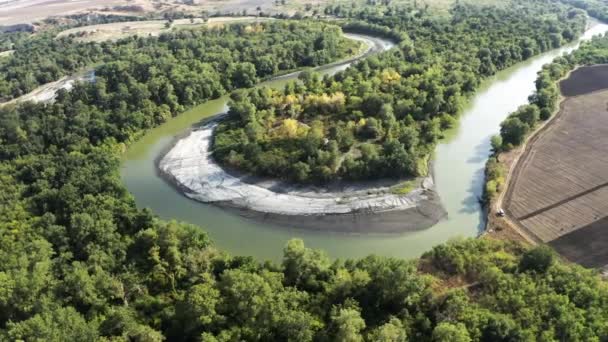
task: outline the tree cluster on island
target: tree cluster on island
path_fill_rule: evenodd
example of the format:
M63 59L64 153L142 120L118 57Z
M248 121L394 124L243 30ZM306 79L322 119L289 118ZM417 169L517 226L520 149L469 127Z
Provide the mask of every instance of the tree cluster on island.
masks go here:
M275 177L301 183L421 176L426 174L428 161L443 131L453 126L465 100L476 90L481 80L505 68L539 53L571 41L584 30L586 20L583 12L558 3L515 1L513 7L503 8L458 5L453 8L449 19L430 19L406 13L356 13L351 15L366 21L354 21L344 25L346 30L364 33L379 34L398 41L398 48L364 60L330 78L305 72L300 78L301 82L288 84L283 90L256 89L235 93L230 106L230 117L218 127L214 140L214 156L226 166L265 176ZM542 93L538 101L547 101ZM522 11L530 14L522 17Z

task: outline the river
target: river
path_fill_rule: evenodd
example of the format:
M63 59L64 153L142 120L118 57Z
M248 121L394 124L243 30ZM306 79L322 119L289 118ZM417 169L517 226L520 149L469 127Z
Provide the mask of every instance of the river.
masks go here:
M123 182L134 197L138 206L149 208L163 219L174 219L199 225L208 233L218 247L235 255L247 255L262 259L280 260L285 242L292 238L302 238L308 247L324 249L330 256L339 258L360 257L371 254L400 257L416 257L436 245L456 237L475 237L482 231L484 224L484 214L477 200L481 197L484 179L483 169L490 152L490 137L498 133L500 124L508 114L527 102L527 98L534 90L534 80L541 67L555 58L578 47L579 41L589 39L594 35L608 31L608 25L594 23L577 42L545 53L500 72L494 76L485 80L475 95L468 102L456 127L448 132L437 148L434 158L434 170L437 190L448 213L448 218L433 227L426 230L398 235L358 235L334 234L300 230L290 227L281 227L245 219L216 207L191 200L182 195L156 174L155 161L171 144L175 136L185 131L200 120L227 110L227 96L209 101L188 111L152 130L131 146L125 154L121 172ZM291 75L264 84L280 87L297 75ZM345 68L349 65L344 64L323 69L322 73L334 73ZM391 47L386 41L384 48Z

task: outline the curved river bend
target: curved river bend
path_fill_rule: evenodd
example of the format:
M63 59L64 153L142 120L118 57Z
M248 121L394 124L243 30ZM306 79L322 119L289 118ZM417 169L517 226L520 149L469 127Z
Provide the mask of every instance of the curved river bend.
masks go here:
M180 194L156 174L155 161L171 144L175 136L185 131L192 125L203 119L227 110L227 96L206 102L176 117L159 127L150 131L141 139L132 145L125 154L121 173L123 181L134 197L138 206L147 207L164 219L175 219L202 226L219 247L235 255L249 255L261 259L278 260L282 254L282 249L288 239L296 237L304 239L308 247L321 248L334 258L360 257L371 254L401 257L415 257L434 246L456 236L473 237L480 233L484 224L484 214L477 200L481 197L484 179L483 170L490 151L490 137L498 132L500 124L508 114L527 102L527 98L533 91L537 72L554 58L577 48L580 41L608 31L608 25L596 23L575 43L543 54L505 70L486 80L466 106L456 128L446 133L446 138L438 145L434 158L434 168L437 190L448 213L448 218L428 230L396 235L348 235L299 230L292 227L281 227L245 219L216 207L191 200ZM280 87L298 75L290 74L263 84ZM335 73L348 67L349 63L320 68L321 73ZM393 44L377 39L373 41L384 49L390 48Z

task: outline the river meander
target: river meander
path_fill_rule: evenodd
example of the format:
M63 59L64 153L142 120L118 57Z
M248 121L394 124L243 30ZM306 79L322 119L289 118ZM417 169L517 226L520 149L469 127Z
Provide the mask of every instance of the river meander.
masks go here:
M533 92L536 75L542 66L558 56L575 49L581 41L608 30L608 25L595 23L578 42L543 54L507 69L484 81L475 96L468 101L456 128L446 134L446 138L438 145L434 158L434 171L437 190L448 213L448 218L427 230L396 235L359 235L335 234L295 229L296 221L293 226L278 226L246 219L212 205L204 204L188 199L157 175L155 161L171 144L175 137L186 131L189 127L203 119L227 111L227 96L209 101L190 110L152 130L131 146L125 154L121 172L123 182L134 197L138 206L147 207L164 219L174 219L202 226L219 247L233 254L254 256L259 259L279 259L286 241L295 237L302 238L309 247L325 249L330 256L342 258L363 256L373 254L401 257L415 257L434 246L455 237L474 237L480 233L484 224L484 214L478 202L484 182L483 169L490 151L490 137L498 132L500 124L508 114L527 101L527 97ZM297 75L290 75L264 84L280 87ZM347 63L322 69L322 73L334 73L347 67ZM376 40L387 48L392 44Z

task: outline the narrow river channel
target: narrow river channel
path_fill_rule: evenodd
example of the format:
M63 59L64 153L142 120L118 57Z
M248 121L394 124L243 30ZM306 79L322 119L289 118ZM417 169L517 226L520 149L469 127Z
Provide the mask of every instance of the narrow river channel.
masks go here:
M527 97L533 92L536 75L542 66L558 56L577 48L580 41L608 31L608 25L595 22L578 42L543 54L505 70L486 80L475 95L468 103L456 128L446 134L446 138L438 145L434 158L434 170L437 189L442 201L448 212L448 218L430 229L406 234L385 236L332 234L299 230L292 227L281 227L245 219L216 207L191 200L180 194L156 174L155 161L170 145L174 138L202 119L227 110L227 96L206 102L152 130L129 148L124 157L121 173L124 184L133 195L138 206L147 207L164 219L174 219L199 225L206 230L217 246L233 254L254 256L259 259L279 260L286 241L293 237L303 238L308 247L324 249L330 256L342 258L363 256L371 254L401 257L415 257L434 246L455 237L474 237L480 233L484 224L484 215L478 203L484 182L483 168L490 151L490 137L498 132L500 123L508 114L527 101ZM264 84L279 87L297 76L291 75ZM334 73L349 66L345 64L322 69L322 73ZM392 46L389 42L373 39L386 49Z

